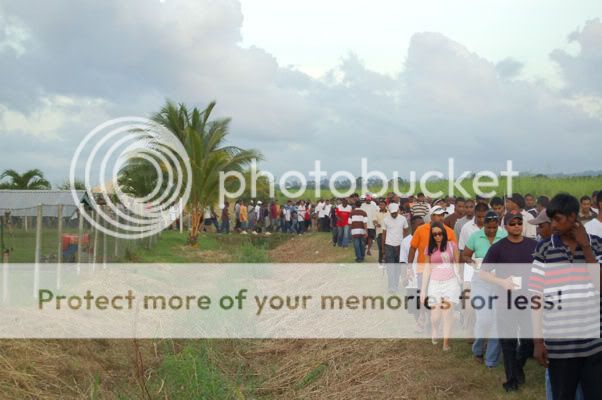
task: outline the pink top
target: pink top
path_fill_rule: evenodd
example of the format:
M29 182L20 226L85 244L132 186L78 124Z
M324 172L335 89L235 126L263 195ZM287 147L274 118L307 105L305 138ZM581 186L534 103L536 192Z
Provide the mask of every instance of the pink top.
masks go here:
M442 253L439 249L435 250L430 257L431 271L430 279L438 281L445 281L453 278L455 274L454 269L454 264L455 262L453 254L455 247L452 241L447 242L446 250ZM428 257L428 247L425 251L425 253Z

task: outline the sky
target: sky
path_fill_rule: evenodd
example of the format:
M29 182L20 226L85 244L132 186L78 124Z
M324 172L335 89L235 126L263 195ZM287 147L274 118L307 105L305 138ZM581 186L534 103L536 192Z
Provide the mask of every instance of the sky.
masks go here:
M575 172L600 169L599 143L602 130L602 2L590 0L571 2L559 0L426 1L260 0L109 0L0 1L0 170L40 168L54 184L66 180L73 152L86 134L108 119L126 116L146 117L159 110L167 98L200 107L217 100L216 117L232 117L229 139L232 144L259 149L266 156L260 167L277 175L292 169L307 173L318 159L326 171L345 169L358 174L362 156L368 159L369 168L407 176L409 171L446 170L449 156L454 158L458 169L502 171L510 158L518 170L544 173Z

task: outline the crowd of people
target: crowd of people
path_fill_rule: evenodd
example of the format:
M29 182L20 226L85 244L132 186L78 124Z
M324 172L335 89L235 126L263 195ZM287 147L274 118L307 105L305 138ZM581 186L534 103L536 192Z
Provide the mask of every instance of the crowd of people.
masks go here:
M234 204L234 231L253 234L278 232L301 235L308 231L328 232L333 247L353 247L356 262L362 262L376 249L375 261L386 271L389 292L396 293L404 286L406 291L415 290L423 305L430 298L440 300L434 304L414 310L417 332L430 332L434 346L442 339L442 351L449 351L451 331L455 323L474 331L472 350L475 360L487 368L494 368L503 361L506 377L502 388L511 393L525 383L524 364L532 356L545 367L547 399L602 399L602 339L542 339L541 329L554 330L541 316L520 313L511 318L487 307L459 312L456 304L471 296L484 296L507 291L546 294L552 289L586 301L595 293L593 307L600 301L599 277L591 277L579 263L602 263L602 191L578 199L565 193L553 197L513 194L507 197L465 199L451 197L433 200L421 193L404 198L393 193L381 198L355 194L347 198L312 201L289 200L282 204L275 200L266 203L240 200ZM211 210L206 211L205 225L214 225L218 232L230 232L231 209L227 203L221 213L221 225ZM516 333L510 337L498 337L499 325ZM508 268L495 267L506 264Z

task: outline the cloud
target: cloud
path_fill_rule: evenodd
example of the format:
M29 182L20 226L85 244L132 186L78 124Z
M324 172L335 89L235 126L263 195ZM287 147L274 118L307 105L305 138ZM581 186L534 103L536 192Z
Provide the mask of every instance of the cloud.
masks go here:
M509 57L504 59L496 64L496 69L502 78L513 78L518 76L522 69L523 64Z
M577 43L580 48L578 54L574 56L561 49L553 50L550 56L559 66L567 86L567 90L573 93L588 95L593 95L602 96L602 24L599 18L587 21L583 29L572 32L568 37L568 41Z
M260 149L268 158L263 167L279 174L287 169L312 170L313 160L320 159L328 170L347 169L359 173L360 157L368 157L371 168L403 172L446 168L448 157L455 157L459 168L500 170L510 158L519 169L547 172L566 170L566 141L570 139L573 170L589 169L597 155L593 143L602 127L597 99L584 103L583 99L520 79L521 63L509 57L496 63L468 50L465 46L439 33L424 32L413 35L405 61L395 76L372 71L351 51L322 78L315 79L293 68L280 66L275 56L258 47L242 48L240 30L243 18L238 1L196 1L172 0L163 3L143 0L88 2L57 1L36 3L0 1L0 87L0 138L10 151L0 164L0 169L17 166L46 168L52 179L61 180L66 176L71 153L86 133L105 120L126 115L147 116L160 108L166 98L199 106L217 99L216 116L232 116L231 139L235 144ZM600 93L599 42L599 21L589 21L584 29L570 36L582 46L577 57L556 50L552 58L561 65L569 87L575 91Z

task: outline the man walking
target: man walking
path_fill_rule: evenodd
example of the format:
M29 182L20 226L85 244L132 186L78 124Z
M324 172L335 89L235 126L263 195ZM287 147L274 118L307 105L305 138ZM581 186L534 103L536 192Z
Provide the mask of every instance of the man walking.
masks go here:
M602 263L602 238L588 234L582 224L578 222L579 202L575 197L567 194L558 194L551 200L546 210L547 216L551 219L553 234L549 239L540 241L536 248L528 286L530 291L541 297L551 293L558 293L557 302L579 304L571 313L570 320L564 320L565 316L549 311L550 314L543 318L541 309L533 311L534 358L542 365L548 367L554 400L574 400L578 384L581 384L584 400L597 400L602 398L602 381L600 372L602 368L602 340L600 336L600 316L592 318L592 310L599 310L600 302L600 291L599 287L600 269L597 264ZM571 332L591 332L587 339L566 339L563 335L568 328Z
M355 204L355 206L349 217L350 231L353 241L356 259L354 260L357 262L363 262L365 256L367 232L368 218L366 211L361 208L362 203L359 199Z
M401 273L401 265L399 264L400 248L404 234L409 228L406 218L399 214L399 205L396 203L390 203L388 207L390 215L386 215L383 220L382 232L382 236L384 260L386 267L388 278L388 286L389 292L394 293L399 292L399 284Z
M507 236L492 245L485 257L480 274L481 279L495 285L500 299L504 298L528 295L526 287L522 282L526 283L530 275L530 269L524 266L533 262L533 254L537 241L523 236L523 215L518 209L505 214L504 221ZM529 314L521 311L507 309L497 313L497 327L504 327L504 333L500 339L506 376L506 381L502 386L507 392L516 391L525 381L525 376L523 368L527 360L533 353L533 344L531 331L531 320Z

